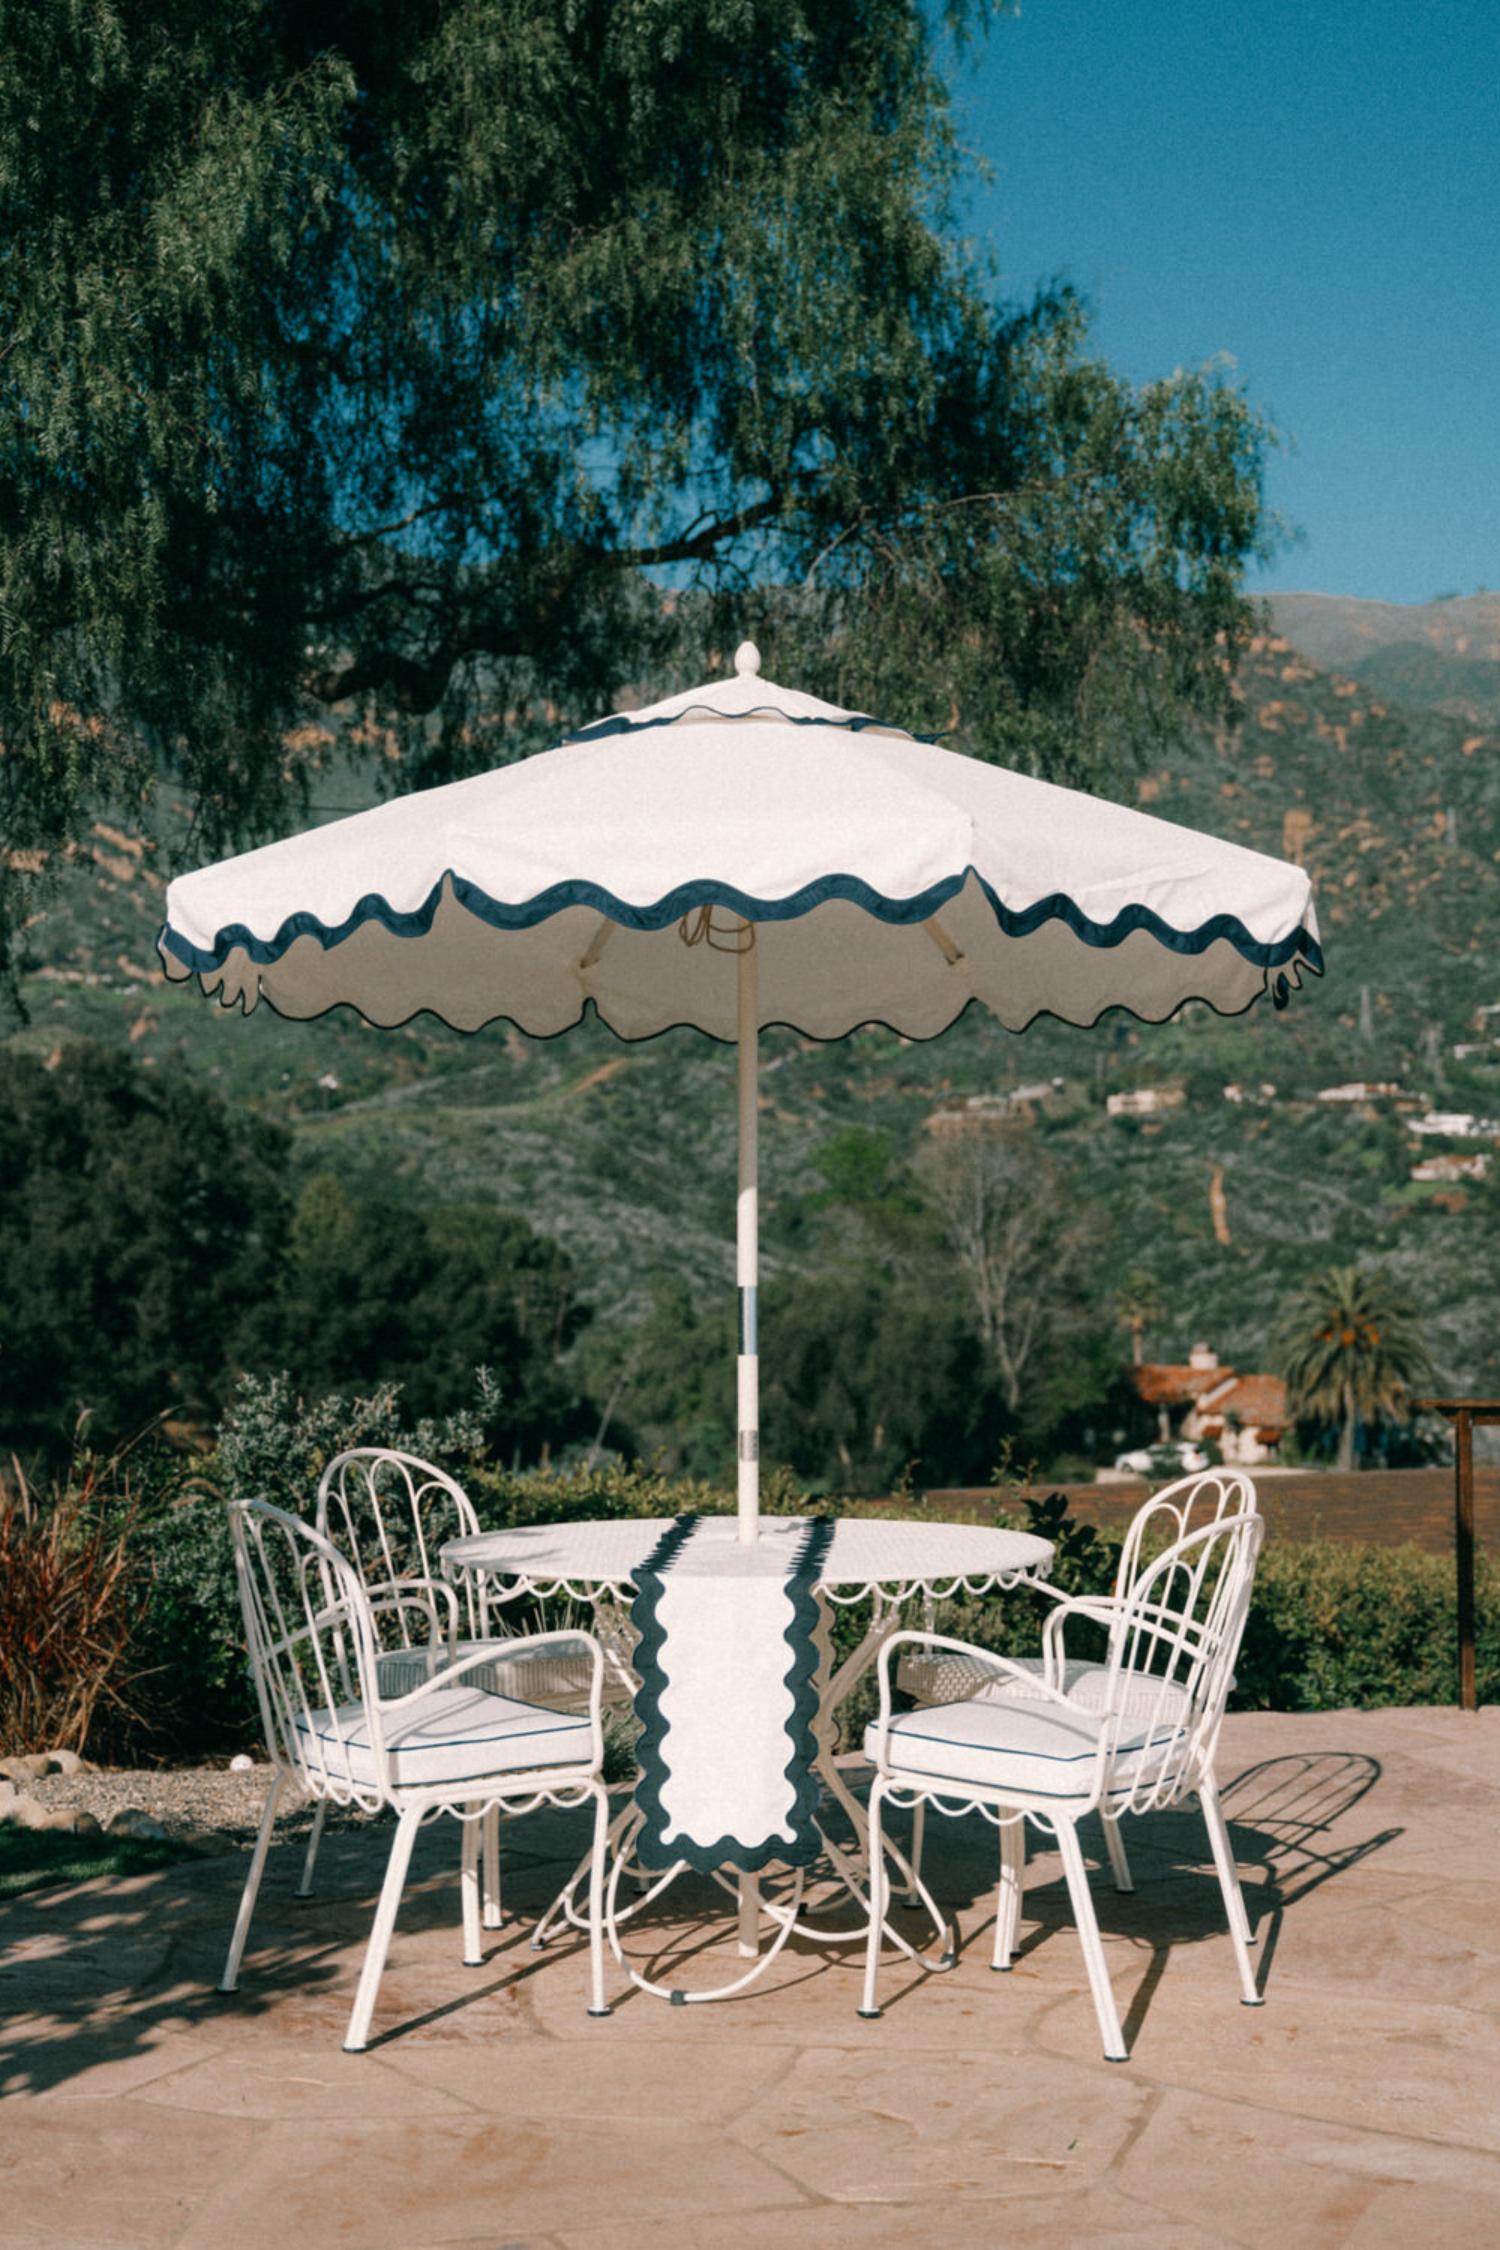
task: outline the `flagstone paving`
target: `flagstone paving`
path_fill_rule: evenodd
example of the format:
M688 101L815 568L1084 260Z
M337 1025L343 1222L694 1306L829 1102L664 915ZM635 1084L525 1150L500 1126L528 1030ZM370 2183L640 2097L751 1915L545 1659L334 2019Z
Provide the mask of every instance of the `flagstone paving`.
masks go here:
M1118 1897L1094 1853L1096 1897L1131 2061L1104 2063L1055 1856L1033 1848L1019 1961L1006 1978L989 1973L994 1837L975 1820L930 1823L929 1873L963 1933L957 1968L930 1978L887 1956L879 2022L857 2019L858 1948L789 1950L750 1995L713 2008L669 2008L627 1988L607 2022L585 2016L585 1959L573 1941L534 1953L529 1929L580 1845L570 1816L543 1814L506 1831L506 1926L487 1935L484 1966L462 1966L453 1827L422 1836L367 2054L346 2057L340 2045L390 1831L329 1833L314 1899L296 1901L297 1847L273 1854L239 1993L213 1993L244 1866L240 1852L0 1905L0 2250L286 2250L290 2242L420 2250L800 2250L898 2250L932 2243L1108 2250L1387 2250L1500 2244L1500 1712L1407 1711L1229 1718L1218 1764L1258 1946L1265 2008L1242 2008L1198 1817L1176 1812L1129 1826L1136 1893ZM690 1986L733 1974L729 1925L706 1888L682 1889L631 1943L660 1948L652 1972Z

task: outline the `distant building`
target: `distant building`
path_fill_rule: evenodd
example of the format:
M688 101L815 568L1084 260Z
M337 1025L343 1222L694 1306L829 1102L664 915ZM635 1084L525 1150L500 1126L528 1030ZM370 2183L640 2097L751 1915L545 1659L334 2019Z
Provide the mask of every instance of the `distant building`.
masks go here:
M1441 1137L1461 1139L1500 1139L1500 1121L1479 1118L1470 1113L1429 1111L1426 1115L1409 1119L1408 1130L1414 1135L1421 1137Z
M1225 1100L1235 1104L1270 1101L1276 1097L1277 1087L1269 1082L1263 1082L1253 1086L1245 1086L1233 1081L1223 1086L1223 1096Z
M1482 1152L1465 1153L1443 1152L1420 1161L1411 1170L1411 1181L1422 1183L1452 1183L1486 1177L1490 1163L1489 1154Z
M924 1131L939 1136L980 1132L1011 1122L1029 1120L1036 1112L1055 1102L1067 1082L1059 1075L1049 1080L1035 1082L1004 1091L958 1098L942 1104L924 1119Z
M1358 1081L1321 1089L1314 1098L1322 1103L1352 1104L1381 1099L1397 1099L1403 1096L1404 1090L1397 1082L1368 1082Z
M1151 1115L1181 1106L1185 1098L1184 1087L1169 1084L1131 1089L1108 1095L1105 1109L1110 1116L1128 1116Z
M1186 1364L1144 1364L1131 1369L1132 1380L1143 1402L1157 1410L1160 1436L1164 1441L1174 1436L1217 1445L1227 1464L1249 1467L1274 1460L1289 1421L1286 1384L1270 1373L1244 1374L1221 1364L1215 1351L1205 1343L1194 1344Z

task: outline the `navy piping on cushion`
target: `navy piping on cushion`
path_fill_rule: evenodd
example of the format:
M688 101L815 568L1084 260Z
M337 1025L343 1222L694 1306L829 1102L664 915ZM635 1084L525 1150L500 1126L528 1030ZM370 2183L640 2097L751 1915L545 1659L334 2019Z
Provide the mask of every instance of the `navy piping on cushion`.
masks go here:
M501 1722L497 1732L461 1736L450 1741L407 1738L386 1742L387 1753L486 1747L506 1741L529 1740L541 1734L560 1731L587 1732L589 1723L586 1719L560 1714L539 1706L526 1706L539 1717L552 1721L551 1725L522 1727L514 1723ZM293 1723L297 1731L339 1748L369 1750L371 1746L366 1731L361 1739L362 1721L357 1723L342 1737L298 1716Z
M217 971L237 949L258 966L272 966L298 939L309 935L330 951L372 920L398 938L429 935L446 883L459 903L487 925L505 932L531 928L573 906L585 906L628 929L649 932L670 926L696 907L716 904L758 923L798 919L833 900L850 902L885 923L904 927L926 920L957 895L973 874L1007 937L1025 938L1053 919L1062 921L1083 944L1111 950L1142 929L1170 952L1194 957L1224 939L1244 958L1270 973L1300 960L1318 975L1324 971L1320 942L1302 925L1283 940L1256 941L1237 916L1219 913L1190 931L1177 930L1144 905L1127 906L1107 924L1094 921L1065 893L1057 892L1013 913L972 865L912 896L890 899L857 876L830 872L782 899L762 900L724 881L705 877L680 885L649 906L630 905L600 885L579 879L555 884L525 901L509 904L495 900L478 885L446 869L418 908L395 910L379 892L362 897L342 923L330 926L306 909L286 918L271 939L261 939L240 923L220 928L211 947L200 948L165 923L157 944L189 971L201 975Z
M784 1774L795 1786L790 1819L793 1841L772 1837L753 1847L728 1832L713 1841L665 1840L668 1818L661 1793L670 1773L662 1754L661 1697L668 1680L660 1658L665 1636L658 1615L662 1576L699 1523L695 1513L680 1517L633 1576L640 1590L630 1613L640 1637L635 1659L640 1685L634 1704L643 1729L637 1748L640 1775L634 1796L644 1822L634 1850L642 1865L660 1870L681 1863L705 1874L728 1865L750 1874L771 1865L806 1866L815 1861L821 1844L813 1821L819 1796L815 1772L819 1653L816 1638L820 1615L815 1590L835 1528L833 1518L810 1522L799 1540L786 1581L791 1613L784 1635L792 1656L783 1680L792 1691L793 1709L787 1725L792 1744Z

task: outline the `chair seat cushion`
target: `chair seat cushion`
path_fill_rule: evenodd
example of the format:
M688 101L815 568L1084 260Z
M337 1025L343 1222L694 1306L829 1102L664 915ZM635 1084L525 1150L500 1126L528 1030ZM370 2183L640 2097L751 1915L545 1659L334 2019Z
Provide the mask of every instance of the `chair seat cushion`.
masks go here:
M915 1710L891 1719L888 1757L893 1774L925 1780L947 1781L989 1792L1047 1799L1086 1797L1092 1790L1100 1720L1089 1712L1015 1698L1000 1700L986 1696ZM1128 1788L1142 1764L1148 1762L1156 1779L1165 1745L1159 1732L1149 1750L1144 1735L1123 1732L1110 1770L1110 1794ZM873 1761L878 1757L880 1726L872 1721L864 1737L865 1754Z
M588 1719L462 1685L437 1689L405 1711L388 1716L384 1725L390 1777L396 1787L428 1787L559 1766L588 1767L591 1763L591 1729ZM364 1706L357 1701L295 1721L309 1766L339 1780L373 1787L376 1776Z

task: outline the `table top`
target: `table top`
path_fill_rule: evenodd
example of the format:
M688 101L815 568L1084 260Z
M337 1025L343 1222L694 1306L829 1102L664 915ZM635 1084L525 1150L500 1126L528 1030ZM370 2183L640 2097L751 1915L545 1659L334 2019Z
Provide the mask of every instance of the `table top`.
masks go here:
M848 1594L881 1588L887 1591L927 1590L942 1595L960 1587L976 1593L1023 1577L1046 1577L1053 1560L1052 1543L1038 1536L981 1524L878 1518L838 1518L818 1579L820 1587ZM675 1520L638 1518L576 1521L515 1527L449 1542L442 1548L442 1567L451 1577L473 1571L544 1591L629 1591L632 1572L644 1564ZM786 1525L788 1518L763 1518L766 1524Z

